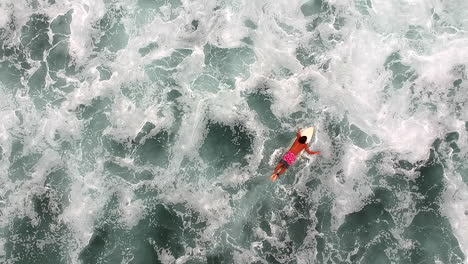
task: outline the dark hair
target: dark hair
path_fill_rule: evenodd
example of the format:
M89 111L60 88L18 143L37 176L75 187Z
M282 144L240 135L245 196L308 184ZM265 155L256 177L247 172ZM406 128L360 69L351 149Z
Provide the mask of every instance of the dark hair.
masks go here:
M307 140L307 137L305 136L301 136L299 139L299 143L305 144Z

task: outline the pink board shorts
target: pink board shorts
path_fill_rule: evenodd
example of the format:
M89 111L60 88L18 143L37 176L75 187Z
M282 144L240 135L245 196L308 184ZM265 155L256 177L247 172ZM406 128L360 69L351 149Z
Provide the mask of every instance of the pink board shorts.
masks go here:
M294 162L296 158L295 154L290 151L286 153L280 162L281 164L282 162L285 166L287 168L294 163Z

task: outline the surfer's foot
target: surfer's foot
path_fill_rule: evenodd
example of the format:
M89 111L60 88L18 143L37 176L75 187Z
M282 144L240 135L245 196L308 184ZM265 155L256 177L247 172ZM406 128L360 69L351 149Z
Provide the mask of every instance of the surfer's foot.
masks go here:
M278 179L278 174L277 173L273 173L270 177L271 181L274 182Z

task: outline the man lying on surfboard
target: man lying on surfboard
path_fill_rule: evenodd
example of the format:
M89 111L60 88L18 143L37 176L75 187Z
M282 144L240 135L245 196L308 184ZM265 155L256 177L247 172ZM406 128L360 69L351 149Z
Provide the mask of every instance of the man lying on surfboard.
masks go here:
M311 141L306 136L302 136L298 129L296 136L296 138L293 144L286 154L285 154L280 162L279 162L270 178L273 182L277 180L280 175L284 173L287 168L295 162L296 156L304 150L310 154L320 154L320 151L312 152L308 147L307 143Z

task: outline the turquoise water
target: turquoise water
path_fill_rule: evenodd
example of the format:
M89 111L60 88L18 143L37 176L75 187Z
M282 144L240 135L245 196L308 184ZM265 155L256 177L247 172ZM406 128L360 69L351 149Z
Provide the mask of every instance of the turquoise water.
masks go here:
M468 263L468 2L461 0L441 1L327 0L256 1L114 0L33 0L23 1L3 0L0 4L0 263L211 263ZM310 149L322 151L321 155L300 158L278 182L271 183L268 178L298 128L314 125L317 131Z

